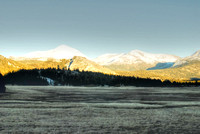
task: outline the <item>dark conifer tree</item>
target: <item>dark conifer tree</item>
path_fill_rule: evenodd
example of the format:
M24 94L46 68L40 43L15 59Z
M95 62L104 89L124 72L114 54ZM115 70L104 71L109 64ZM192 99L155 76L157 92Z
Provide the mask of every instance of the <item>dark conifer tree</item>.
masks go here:
M6 91L4 78L0 72L0 93L5 93L5 91Z

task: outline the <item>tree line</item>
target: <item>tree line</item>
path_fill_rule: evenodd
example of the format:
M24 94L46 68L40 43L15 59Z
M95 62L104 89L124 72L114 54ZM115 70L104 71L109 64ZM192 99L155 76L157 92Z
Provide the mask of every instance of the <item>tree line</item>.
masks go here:
M59 85L64 86L62 85L79 86L106 86L104 85L111 86L127 86L148 87L175 87L194 86L200 86L200 84L198 81L194 82L172 82L167 80L163 81L155 79L145 78L132 77L115 75L111 75L100 73L87 71L73 70L67 69L69 70L57 68L49 68L47 69L41 69L25 70L23 69L16 72L11 72L7 74L4 76L5 82L6 84L15 85Z

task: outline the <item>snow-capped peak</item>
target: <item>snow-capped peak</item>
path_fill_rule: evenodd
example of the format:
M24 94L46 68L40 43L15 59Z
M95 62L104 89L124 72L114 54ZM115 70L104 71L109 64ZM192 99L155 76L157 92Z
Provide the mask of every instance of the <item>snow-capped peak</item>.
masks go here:
M178 59L180 58L177 56L165 54L153 54L145 52L138 50L133 50L128 53L124 54L109 54L100 56L93 60L96 62L102 65L107 65L115 63L120 64L132 64L143 63L154 64L152 63L174 62Z
M24 59L22 58L26 59L27 58L32 59L43 60L47 60L48 58L59 59L69 59L75 57L73 56L78 56L87 57L78 50L66 45L61 45L59 46L54 49L49 50L45 51L40 51L32 52L20 57L17 58L20 59Z

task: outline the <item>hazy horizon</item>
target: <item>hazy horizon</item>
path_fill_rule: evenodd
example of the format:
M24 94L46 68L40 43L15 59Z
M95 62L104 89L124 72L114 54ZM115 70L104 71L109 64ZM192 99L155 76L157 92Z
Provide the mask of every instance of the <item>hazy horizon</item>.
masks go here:
M12 0L8 1L1 1L0 4L0 39L1 49L0 54L7 57L12 56L18 56L35 51L44 51L53 49L62 44L65 44L80 51L92 59L106 53L125 53L136 49L150 53L160 53L178 55L176 56L184 57L188 56L200 49L199 41L200 42L200 16L200 1L196 0L169 0L165 1L155 0L103 0L99 1L87 0L61 0L57 1L51 0L32 1L26 0Z

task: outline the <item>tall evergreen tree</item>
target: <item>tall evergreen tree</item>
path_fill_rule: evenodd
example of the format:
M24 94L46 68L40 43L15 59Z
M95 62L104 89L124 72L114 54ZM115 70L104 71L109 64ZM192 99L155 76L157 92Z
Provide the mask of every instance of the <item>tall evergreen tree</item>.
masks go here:
M6 91L4 78L0 72L0 93L5 93L5 91Z

